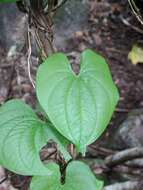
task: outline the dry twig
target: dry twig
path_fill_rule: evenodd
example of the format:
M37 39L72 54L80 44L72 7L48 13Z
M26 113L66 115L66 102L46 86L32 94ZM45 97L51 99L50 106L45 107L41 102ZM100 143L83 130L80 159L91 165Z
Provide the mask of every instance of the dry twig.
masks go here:
M142 186L140 181L126 181L128 182L118 183L111 185L108 186L103 188L103 190L142 190Z
M128 0L130 6L132 11L133 11L133 13L141 24L143 25L143 20L141 15L140 14L138 9L135 4L134 0Z
M135 148L133 148L121 151L117 153L106 158L105 162L107 166L113 167L113 166L124 163L124 162L132 160L138 158L143 158L143 148L137 147Z
M28 43L28 53L27 62L28 66L27 64L28 68L28 75L31 83L33 87L34 88L35 88L35 84L32 78L31 73L31 52L32 54L31 45L31 39L30 41L31 32L29 26L28 27L28 32L27 33L28 37L27 35Z
M122 17L120 17L122 22L124 23L122 24L126 24L125 25L130 27L131 28L135 31L141 34L143 34L143 30L131 24L130 23L128 20Z

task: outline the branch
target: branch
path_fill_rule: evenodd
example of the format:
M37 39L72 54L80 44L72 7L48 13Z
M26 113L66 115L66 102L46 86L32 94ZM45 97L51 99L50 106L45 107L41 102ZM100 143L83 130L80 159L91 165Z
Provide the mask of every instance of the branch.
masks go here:
M104 187L103 190L142 190L142 185L140 181L126 181L128 182L118 183Z
M125 162L131 160L138 158L143 158L143 148L136 147L138 148L133 148L129 149L119 152L114 155L108 156L105 161L105 164L108 166L112 167L114 166Z
M143 20L139 10L138 9L134 1L135 0L128 0L130 6L132 11L133 11L133 13L141 24L143 25Z

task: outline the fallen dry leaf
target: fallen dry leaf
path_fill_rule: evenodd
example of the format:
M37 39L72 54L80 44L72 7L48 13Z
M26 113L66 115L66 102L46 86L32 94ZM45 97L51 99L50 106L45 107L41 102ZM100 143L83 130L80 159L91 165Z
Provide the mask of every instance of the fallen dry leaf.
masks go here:
M0 184L0 190L18 190L16 189L10 184L10 180L5 180L4 182ZM5 177L5 169L4 171L3 167L0 166L0 181L2 181Z
M128 57L128 58L131 62L131 63L135 65L139 63L143 63L143 48L137 45L133 45L132 50L129 52Z

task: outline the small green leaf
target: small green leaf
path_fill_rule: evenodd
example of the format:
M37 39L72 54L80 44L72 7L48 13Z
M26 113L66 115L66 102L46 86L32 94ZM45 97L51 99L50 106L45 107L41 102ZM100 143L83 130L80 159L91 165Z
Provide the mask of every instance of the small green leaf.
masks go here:
M66 173L65 183L63 186L60 182L60 174L58 166L55 164L49 164L48 167L50 166L52 170L53 168L53 175L49 176L37 176L33 177L30 187L30 190L101 190L103 186L103 182L96 179L92 172L91 171L88 166L81 162L77 161L72 161L74 162L69 163L68 168L67 166Z
M73 73L68 60L64 54L60 53L54 54L49 57L39 68L37 74L37 81L36 90L39 101L41 105L56 128L61 134L71 141L75 145L79 152L85 153L86 146L98 139L103 132L107 126L110 120L116 105L119 98L118 92L116 87L113 82L111 76L108 66L104 58L90 50L86 50L81 54L80 72L77 76Z
M44 144L45 146L47 140L45 134L45 126L37 117L33 111L29 106L18 100L11 100L6 103L1 107L0 108L0 164L6 168L16 173L23 175L50 175L51 171L43 165L43 164L40 160L39 155L39 151Z

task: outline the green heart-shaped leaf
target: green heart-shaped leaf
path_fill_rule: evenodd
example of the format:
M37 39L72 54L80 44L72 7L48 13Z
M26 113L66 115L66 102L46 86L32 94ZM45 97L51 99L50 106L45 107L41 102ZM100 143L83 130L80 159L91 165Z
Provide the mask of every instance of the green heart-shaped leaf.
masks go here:
M66 155L66 159L70 159L70 157L66 150L65 146L68 144L68 141L63 137L55 130L51 128L51 124L46 124L39 120L36 115L30 107L21 101L17 100L12 100L0 107L0 164L6 168L16 173L23 175L49 175L52 173L51 170L44 166L39 157L39 152L41 148L46 144L48 140L53 139L58 144L61 149L61 152Z
M70 66L69 62L65 55L61 53L54 54L49 57L39 68L37 74L37 85L36 89L38 98L40 103L43 108L58 131L68 139L75 144L79 152L85 153L86 147L88 145L94 141L99 138L99 137L105 129L110 120L116 105L119 98L118 92L116 87L113 82L111 76L108 66L104 59L104 58L90 50L85 50L81 56L80 71L79 75L75 75L72 70Z
M17 100L11 100L6 103L1 107L0 108L0 164L6 168L16 173L24 175L48 175L52 173L49 169L45 167L40 160L39 156L39 152L42 146L46 144L45 130L42 122L38 120L37 116L35 114L32 109L21 101Z
M64 185L61 185L60 180L60 174L58 166L55 164L49 164L48 167L50 167L52 170L53 168L53 175L49 176L37 176L33 177L30 187L30 190L101 190L103 186L103 182L95 178L88 166L81 162L77 161L72 161L68 166L66 170L66 174L65 183Z

